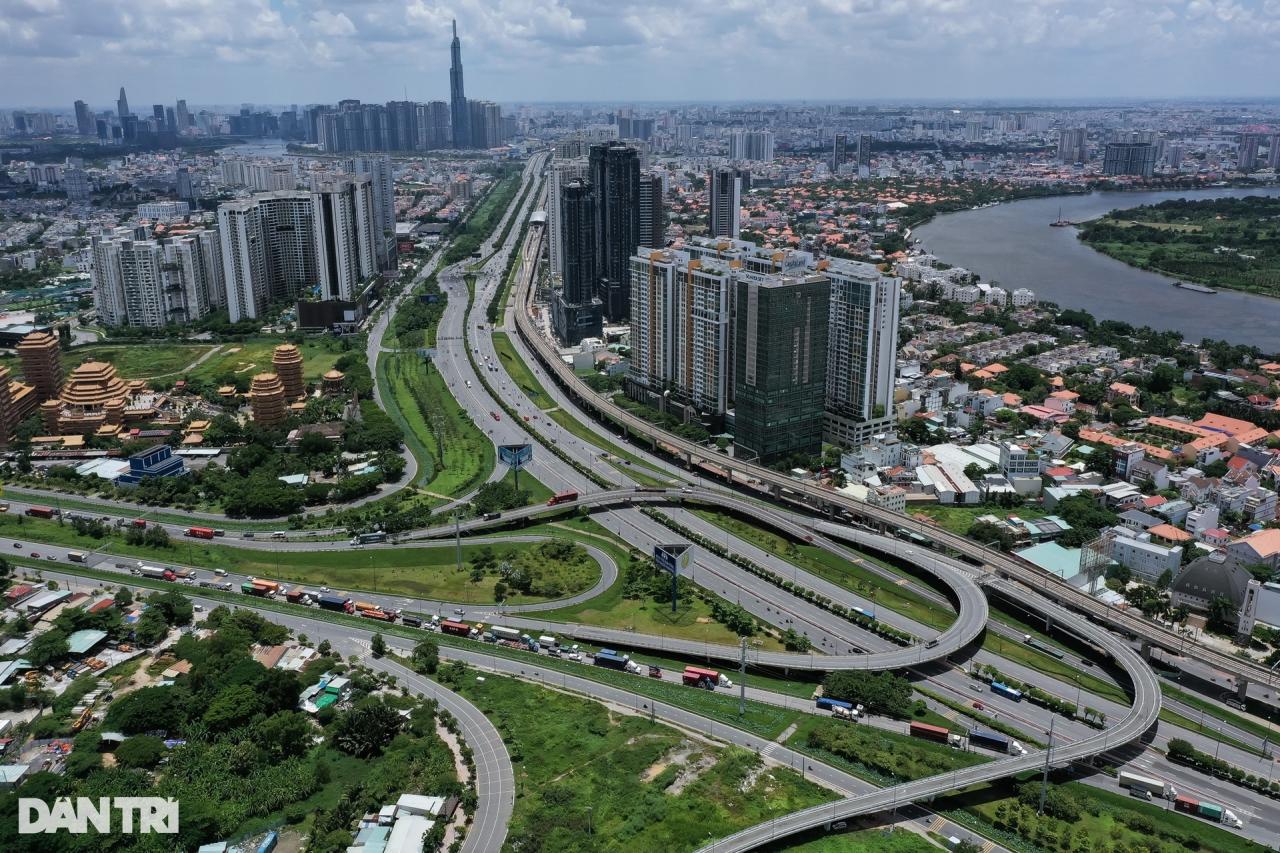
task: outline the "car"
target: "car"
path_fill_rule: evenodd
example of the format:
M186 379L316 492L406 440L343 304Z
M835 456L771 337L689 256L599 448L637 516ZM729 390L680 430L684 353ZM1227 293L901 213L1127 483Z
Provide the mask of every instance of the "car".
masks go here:
M36 551L32 551L31 553L30 551L30 556L37 559L40 558L40 553Z
M969 686L972 691L981 693L983 690L982 686L976 683L971 683Z
M491 411L491 416L494 421L501 421L501 416L497 412Z
M838 831L846 829L848 825L846 821L838 821L831 824L831 831Z
M13 544L13 548L16 549L20 549L24 546L22 544L18 542L14 542Z
M983 703L978 701L972 703L973 708L980 711L985 710L985 707Z
M331 589L326 586L322 586L321 588L320 586L320 592L323 593L329 593Z
M54 555L50 554L45 558L49 561L54 561L56 562L58 558Z

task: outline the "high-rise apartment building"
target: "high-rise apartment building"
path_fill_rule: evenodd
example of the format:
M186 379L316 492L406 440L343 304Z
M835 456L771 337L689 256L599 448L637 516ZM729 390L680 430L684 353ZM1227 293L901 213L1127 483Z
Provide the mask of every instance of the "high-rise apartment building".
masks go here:
M830 281L830 295L826 363L826 390L824 440L843 446L856 446L866 443L874 435L892 430L894 422L893 407L901 284L898 278L881 273L875 265L840 259L824 259L816 264L816 269Z
M317 281L319 298L326 300L350 300L361 292L363 283L377 273L377 258L374 243L374 226L373 193L367 175L354 179L341 179L319 185L312 194Z
M1152 177L1156 158L1154 145L1148 142L1110 142L1106 144L1103 167L1103 174L1109 176L1127 176Z
M631 332L632 354L628 376L628 395L669 412L673 408L715 430L722 428L724 416L731 404L730 359L732 330L730 320L736 270L728 262L712 258L696 258L685 252L642 247L631 259Z
M661 248L666 245L666 235L667 219L664 201L663 182L661 175L652 173L644 173L640 175L639 192L639 227L638 246Z
M744 171L736 168L723 167L711 169L707 177L708 207L708 232L710 236L737 239L740 233L740 216L744 175Z
M553 298L552 311L553 329L558 339L568 346L574 346L586 337L602 337L602 305L596 294L598 278L596 253L597 197L593 186L586 180L572 180L561 189L556 206L559 210L557 220L563 256L562 286Z
M870 168L873 139L872 134L860 134L858 138L857 155L858 173L860 177L868 177Z
M633 148L614 142L592 145L589 158L589 178L596 195L596 218L597 272L599 276L598 294L606 319L617 322L628 315L630 260L639 243L639 197L640 169L638 152Z
M1240 137L1237 150L1237 170L1246 172L1253 171L1257 164L1263 135L1254 133L1242 133Z
M617 121L619 139L648 140L652 138L655 127L655 120L651 118L638 118L627 116L618 116Z
M550 271L553 278L564 276L564 260L561 227L561 208L560 201L564 188L571 182L577 180L586 180L589 175L588 161L584 156L573 159L554 159L550 161L548 177L547 233ZM593 238L592 251L595 251Z
M459 40L456 27L456 20L452 22L453 34L451 45L450 89L450 107L453 148L471 148L470 132L470 118L465 96L463 73Z
M1267 162L1269 168L1280 170L1280 134L1273 134L1270 138L1270 144Z
M92 188L88 175L84 169L77 167L69 167L63 171L62 187L70 201L84 201L90 199Z
M346 171L354 175L368 177L372 194L373 216L373 238L380 271L394 269L396 261L394 186L394 173L390 157L384 154L362 156L349 159L345 164Z
M739 130L731 132L729 139L729 159L737 161L750 161L771 162L774 157L774 134L770 131L760 131Z
M224 203L218 207L219 229L221 233L227 305L231 321L259 317L272 301L297 297L318 282L314 207L311 193L290 190L257 194L247 199Z
M743 271L736 276L734 307L734 456L770 464L794 454L815 455L821 452L823 428L830 283L822 274L765 275Z
M220 232L210 229L202 229L159 240L138 239L134 229L121 228L91 236L92 263L91 276L95 304L102 325L156 328L198 320L222 304L224 285Z
M93 115L84 101L78 100L74 102L74 106L77 128L77 133L82 136L91 136L95 133Z
M849 142L847 134L835 134L833 138L832 153L829 165L831 172L834 174L838 173L840 166L849 161Z
M1083 163L1087 161L1087 130L1083 127L1072 127L1059 130L1059 136L1057 153L1059 161L1065 164Z

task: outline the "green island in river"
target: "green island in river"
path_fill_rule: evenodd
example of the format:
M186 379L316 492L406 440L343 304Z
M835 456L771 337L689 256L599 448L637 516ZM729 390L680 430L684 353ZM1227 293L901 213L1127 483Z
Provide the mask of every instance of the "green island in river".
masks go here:
M1280 197L1249 196L1198 201L1176 200L1115 211L1082 225L1078 237L1093 248L1130 265L1208 287L1238 290L1280 298Z

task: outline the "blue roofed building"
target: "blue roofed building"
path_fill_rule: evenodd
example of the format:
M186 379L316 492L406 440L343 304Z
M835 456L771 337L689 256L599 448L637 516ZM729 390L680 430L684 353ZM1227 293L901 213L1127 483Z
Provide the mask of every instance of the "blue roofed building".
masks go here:
M184 461L181 457L173 455L172 448L164 444L159 444L129 456L129 469L120 475L116 482L120 485L131 486L139 484L142 480L157 477L171 477L184 476L187 472Z

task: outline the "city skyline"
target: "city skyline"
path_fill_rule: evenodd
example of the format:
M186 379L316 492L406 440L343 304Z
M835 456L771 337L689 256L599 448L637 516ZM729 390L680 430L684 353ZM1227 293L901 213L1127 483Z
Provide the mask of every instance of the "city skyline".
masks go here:
M87 95L94 108L108 103L109 92L83 92L85 75L137 89L142 102L325 102L339 94L371 100L402 98L425 100L447 97L452 19L470 46L467 65L470 87L502 102L661 102L678 92L682 101L792 101L801 92L808 101L1043 98L1262 97L1267 94L1267 54L1280 32L1272 0L1250 3L1190 2L1045 3L1003 9L974 0L916 0L895 4L869 0L823 0L778 10L747 0L728 10L717 4L607 4L574 0L432 3L410 0L384 4L235 0L152 6L143 17L123 3L105 2L81 10L65 0L0 0L0 70L19 84L2 96L11 105L64 108ZM676 40L720 45L717 51L676 50ZM798 63L797 56L822 58Z

